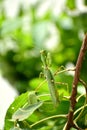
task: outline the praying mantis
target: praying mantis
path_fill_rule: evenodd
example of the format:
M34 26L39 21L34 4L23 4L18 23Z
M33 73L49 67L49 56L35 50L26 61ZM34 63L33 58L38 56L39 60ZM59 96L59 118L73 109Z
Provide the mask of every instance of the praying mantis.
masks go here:
M59 102L59 96L57 88L55 84L55 80L51 70L50 68L51 62L49 55L49 53L47 54L45 50L41 50L43 51L40 51L41 56L41 60L43 64L43 70L45 79L46 78L48 85L50 94L53 102L54 106L57 106Z
M60 103L58 102L60 102L58 89L57 90L56 83L59 84L65 85L68 86L68 84L67 83L63 83L57 82L55 81L54 76L56 76L58 74L68 71L75 71L75 68L70 69L66 69L62 66L60 67L64 69L62 71L58 71L58 70L53 74L50 68L51 64L51 60L50 53L48 53L44 50L41 50L40 52L41 56L41 60L43 64L42 69L43 67L43 71L44 77L45 77L48 84L49 91L51 96L51 98L55 107L56 106ZM39 87L36 88L38 89L44 82L40 84Z

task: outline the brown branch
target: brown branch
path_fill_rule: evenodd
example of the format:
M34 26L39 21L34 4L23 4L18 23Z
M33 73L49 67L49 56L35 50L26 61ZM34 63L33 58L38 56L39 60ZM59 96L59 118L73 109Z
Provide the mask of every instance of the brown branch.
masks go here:
M74 128L76 127L73 121L74 110L76 103L77 88L78 82L79 82L80 74L81 69L83 60L86 52L87 50L87 34L86 34L81 47L79 55L77 60L75 73L72 86L72 91L70 99L70 110L69 111L67 124L65 130L70 130L71 127L75 127ZM82 129L80 128L78 128L78 130Z

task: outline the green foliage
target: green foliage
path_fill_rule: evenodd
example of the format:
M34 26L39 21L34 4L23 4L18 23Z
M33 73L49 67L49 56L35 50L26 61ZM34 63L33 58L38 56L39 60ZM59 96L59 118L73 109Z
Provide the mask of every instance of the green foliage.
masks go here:
M49 127L47 128L49 129L54 126L54 121L54 120L48 120L52 118L56 119L55 120L55 122L58 120L57 117L63 121L61 124L61 122L57 123L61 126L59 129L60 130L63 125L65 122L66 115L61 115L61 113L63 114L67 114L69 107L69 102L65 100L61 101L60 105L55 109L54 108L53 103L46 99L45 99L43 103L40 101L37 101L39 102L33 104L29 104L28 100L29 92L26 93L21 95L15 99L15 100L9 108L6 115L5 122L5 130L14 129L34 129L34 125L35 127L35 129L39 129L41 126L44 130L47 126L47 123ZM39 100L40 100L40 96L47 96L45 95L39 95ZM63 105L66 105L65 109L63 109ZM53 125L51 126L49 125L52 125L48 123L51 121L51 122ZM41 122L39 126L39 122L38 120L42 121ZM25 97L27 98L25 101ZM61 118L63 117L64 119ZM47 120L46 118L47 116ZM44 123L44 127L43 125ZM56 115L57 114L59 115Z
M9 108L6 115L5 122L6 126L5 124L5 129L8 130L12 127L14 127L14 123L10 121L12 118L13 113L19 109L17 108L20 108L24 106L27 102L28 100L28 96L29 92L27 92L21 95L17 98L15 100Z
M39 94L41 93L37 94L35 93L38 92L42 84L38 87L34 90L36 91L27 92L21 95L15 99L15 100L9 108L6 115L5 122L5 128L6 130L10 129L14 130L15 129L29 129L33 130L33 128L38 129L43 128L43 130L48 129L48 130L56 126L57 129L59 130L64 129L66 123L67 115L69 110L69 106L70 106L68 95L69 97L69 93L66 92L69 88L66 89L65 92L63 91L63 95L60 94L61 93L61 89L58 88L57 87L55 91L55 85L57 85L53 83L57 83L54 80L54 76L56 76L57 72L56 70L56 73L53 75L51 75L51 73L47 59L47 54L44 50L42 51L41 52L41 59L44 66L43 67L44 71L44 75L48 84L50 92L50 95L49 94L49 93ZM86 107L87 107L86 103L86 99L87 97L82 97L85 95L79 95L77 101L77 105L74 114L74 122L78 124L80 127L85 128L87 124L86 117ZM55 102L56 98L59 98L60 100L60 101L57 105L56 103L58 102ZM57 71L61 73L63 72L66 72L68 70ZM56 95L57 90L57 88L60 95ZM47 98L45 97L50 96L51 95L51 98ZM51 127L49 123L49 122L51 121ZM48 69L50 73L48 75ZM84 121L84 123L82 123L83 119ZM45 55L42 54L45 52ZM55 121L53 120L54 118L55 120ZM66 94L67 96L64 95ZM42 98L43 97L44 97L46 98ZM43 81L42 83L44 83ZM80 104L79 102L80 100ZM60 97L57 97L58 96ZM65 106L67 107L64 107ZM80 124L81 123L81 126Z
M69 98L71 93L73 76L66 72L62 73L58 73L54 77L56 70L59 72L65 69L58 70L61 65L65 66L69 63L75 65L81 45L82 41L83 35L87 30L87 12L85 11L78 10L75 0L67 0L64 4L63 10L58 15L54 13L54 9L52 9L53 4L40 16L38 15L40 11L40 7L43 8L42 6L47 1L38 1L33 5L31 5L28 9L23 7L23 5L19 5L19 11L15 17L16 18L11 18L7 17L3 4L3 1L0 1L0 60L0 70L2 73L18 91L21 95L15 99L9 108L6 115L5 120L5 125L4 130L20 130L22 129L27 130L32 130L36 129L43 130L62 130L66 122L66 118L58 117L58 118L54 115L58 116L62 114L65 116L68 112L69 108ZM41 71L41 65L40 55L39 51L43 49L50 52L51 52L52 58L52 66L51 64L50 55L46 53L42 59L41 57L44 66L48 65L48 69L44 71L45 75L45 79L47 76L48 85L46 81L44 83L44 78L38 78ZM86 107L77 122L77 124L82 128L87 128L87 114ZM87 67L87 55L84 60L80 76L87 83L86 73ZM74 118L78 117L79 113L80 113L79 109L84 105L84 99L80 98L76 106L75 111L78 111ZM19 113L24 114L24 118L20 121L16 120L13 123L12 118L15 113ZM37 122L45 118L55 116L53 118L43 121L40 123ZM61 102L56 103L59 105L55 108L54 106L56 99ZM56 46L50 48L51 44L55 44L55 40L52 39L56 39ZM82 92L81 88L83 87L80 83L79 90ZM36 126L31 127L36 121L37 123ZM85 0L83 5L87 5L87 1ZM77 98L81 94L78 90ZM55 83L52 83L51 80L55 80ZM50 42L47 44L48 40ZM31 112L31 115L28 113ZM58 94L55 93L58 92Z
M68 0L67 1L67 6L71 9L75 9L75 0L70 0L72 1Z

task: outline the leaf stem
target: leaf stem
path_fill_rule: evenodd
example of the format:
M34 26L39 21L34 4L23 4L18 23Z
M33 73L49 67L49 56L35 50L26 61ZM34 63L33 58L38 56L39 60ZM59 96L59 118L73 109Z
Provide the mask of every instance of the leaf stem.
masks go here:
M31 128L36 125L45 121L50 119L62 117L63 118L67 118L67 115L53 115L55 116L51 116L43 119L39 121L34 123L35 124L30 125L30 129Z
M74 116L75 115L85 107L87 107L87 104L85 104L85 105L81 107L74 112Z

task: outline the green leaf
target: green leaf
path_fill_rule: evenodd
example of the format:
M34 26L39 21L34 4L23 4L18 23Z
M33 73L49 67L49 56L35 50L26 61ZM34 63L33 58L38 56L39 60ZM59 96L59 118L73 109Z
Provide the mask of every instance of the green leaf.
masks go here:
M14 123L9 120L11 119L14 112L18 110L18 109L22 107L28 102L28 98L29 92L25 92L27 93L22 94L16 98L12 104L10 106L7 111L5 119L5 123L4 128L5 130L9 130L10 128L14 127Z
M26 119L32 114L33 114L34 111L40 107L43 103L44 102L40 102L30 105L29 105L24 106L26 107L20 108L13 114L12 119L13 120L15 121L16 120L22 121Z
M75 0L67 0L67 1L66 5L71 9L75 9L76 5L75 4Z

